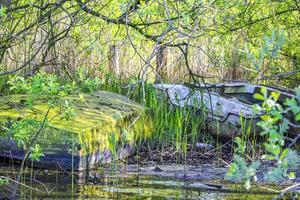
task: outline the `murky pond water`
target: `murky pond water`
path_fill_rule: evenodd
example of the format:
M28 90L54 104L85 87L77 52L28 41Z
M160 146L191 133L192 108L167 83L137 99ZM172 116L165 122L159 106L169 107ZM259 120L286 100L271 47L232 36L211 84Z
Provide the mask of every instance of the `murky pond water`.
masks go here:
M196 199L211 200L218 199L223 200L228 199L261 199L265 200L274 198L275 194L265 190L253 188L251 191L246 191L237 186L225 184L221 184L216 180L207 181L175 179L171 177L165 177L154 175L150 175L130 173L119 173L114 175L96 176L84 183L80 183L77 177L70 174L58 172L52 172L32 170L27 170L25 175L23 176L22 181L25 185L20 186L20 199L43 199L52 200L75 199L83 199L87 200L92 199L174 199ZM11 185L0 186L0 199L8 198L12 190ZM0 175L9 174L4 172L2 167ZM14 176L12 172L9 176ZM44 193L48 190L49 194Z
M155 177L140 177L139 181L132 179L120 179L112 181L106 180L104 182L93 185L83 185L60 183L44 183L51 191L48 196L40 192L35 192L30 189L21 187L21 199L55 199L59 200L64 199L203 199L207 200L220 199L273 199L274 194L250 192L246 192L226 189L222 190L204 189L201 187L197 188L196 183L193 187L189 187L189 185L183 182L173 181L162 179ZM40 184L38 187L36 184L28 184L32 187L42 189ZM8 193L2 195L2 198L7 197Z

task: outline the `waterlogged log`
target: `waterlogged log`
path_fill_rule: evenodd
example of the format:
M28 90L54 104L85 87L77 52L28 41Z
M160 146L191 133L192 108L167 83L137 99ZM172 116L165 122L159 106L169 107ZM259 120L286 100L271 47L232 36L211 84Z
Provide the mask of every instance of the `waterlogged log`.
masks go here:
M99 91L92 94L74 94L63 97L59 100L63 103L57 105L50 109L47 120L47 126L40 137L39 142L45 155L37 165L47 168L61 168L65 170L74 169L83 169L95 167L101 163L110 161L113 155L116 157L127 157L131 152L132 146L136 140L150 136L152 131L152 123L143 112L143 107L123 96L109 92ZM49 107L46 101L40 100L34 102L34 106L30 107L24 105L27 99L26 95L12 95L0 99L0 122L4 126L7 124L26 118L32 118L41 122L44 118ZM0 156L5 157L9 157L19 160L23 159L24 150L17 145L3 130L0 134L2 141L0 141ZM74 111L74 115L70 119L66 119L65 114L66 107L62 106L67 100ZM144 123L146 119L148 123Z

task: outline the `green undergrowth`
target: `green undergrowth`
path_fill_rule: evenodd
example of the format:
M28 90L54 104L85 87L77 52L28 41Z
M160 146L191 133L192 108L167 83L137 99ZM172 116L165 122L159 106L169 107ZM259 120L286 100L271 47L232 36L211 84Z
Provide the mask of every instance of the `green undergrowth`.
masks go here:
M136 79L131 80L131 84L127 84L128 87L124 87L123 83L117 79L113 79L109 84L105 85L102 89L120 93L143 105L145 114L149 120L140 123L146 125L150 122L153 123L153 127L152 131L142 137L138 137L139 139L136 144L137 149L145 148L152 149L156 149L162 151L166 148L171 147L183 156L185 161L188 145L195 146L196 142L203 141L209 143L213 143L212 137L204 129L207 112L204 108L200 113L196 108L192 109L187 107L180 108L169 104L166 94L158 93L153 84L136 82Z
M74 82L62 83L55 75L47 74L36 74L38 75L26 79L18 76L12 77L9 82L10 88L8 95L1 97L0 102L1 110L0 114L1 132L2 140L12 139L16 141L19 147L28 148L32 148L30 145L45 118L45 127L39 135L39 139L37 143L44 151L69 151L75 142L86 153L92 153L101 150L107 149L111 146L110 142L114 141L116 146L126 143L134 144L137 139L144 138L151 133L152 127L151 120L147 118L143 108L138 104L120 95L111 92L97 91L101 88L95 80L91 79L93 87L89 86L91 90L87 91L86 88L82 88ZM147 121L146 126L144 121Z
M250 161L247 157L246 147L249 140L248 134L244 134L235 138L236 147L235 148L234 160L230 167L226 177L229 180L236 182L242 182L248 190L251 186L251 182L257 180L257 170L261 169L261 164L267 161L274 164L264 173L263 177L266 182L277 183L284 181L286 179L296 179L296 172L299 167L299 161L300 163L298 152L293 149L293 145L287 145L285 136L291 125L291 121L295 123L300 120L300 89L299 87L295 89L295 97L286 99L284 105L279 104L278 100L280 96L280 92L274 92L268 93L267 88L262 87L260 93L255 93L254 98L262 101L261 105L257 104L253 105L253 110L260 115L260 121L256 123L260 127L259 136L265 140L262 145L263 149L262 155L259 155L259 158ZM289 114L289 118L286 117L287 113Z
M128 143L133 144L140 138L144 138L149 135L152 129L151 121L145 114L141 106L135 102L131 101L120 95L108 92L97 92L90 95L81 93L85 100L82 102L78 95L72 94L62 97L49 110L47 118L47 126L49 129L42 131L55 135L57 129L62 135L67 137L60 137L61 141L51 142L52 146L44 145L42 147L48 149L60 147L59 143L68 142L68 137L75 139L74 142L81 145L85 152L92 153L98 150L108 149L109 138L113 135L119 143ZM45 116L49 106L45 101L36 99L34 104L30 107L20 104L20 102L26 102L27 95L12 95L0 100L2 111L0 114L1 121L6 131L1 131L8 135L12 133L13 138L18 140L25 147L30 143L31 139L43 120ZM67 109L63 106L67 100L72 107L72 114L66 114ZM53 140L43 134L39 142L45 144L43 141ZM24 130L20 131L16 131L16 127L20 126L20 124L24 124ZM32 122L39 122L32 127ZM70 149L72 143L67 143ZM58 102L65 102L61 104Z
M39 128L49 108L45 127L38 143L44 151L50 151L61 148L65 151L69 151L74 143L79 145L86 153L92 153L99 150L108 149L116 154L118 147L126 143L137 147L146 144L151 148L157 148L161 149L167 146L172 146L182 153L186 153L187 143L193 143L206 136L200 131L205 121L205 112L195 114L195 110L169 106L163 96L157 96L153 85L147 83L143 84L139 83L135 84L136 79L128 80L133 87L124 87L125 83L108 73L103 80L78 75L79 82L62 82L56 75L40 73L32 77L26 78L18 76L11 77L8 83L10 88L6 95L0 99L0 105L2 110L0 114L0 120L2 128L1 134L3 138L10 136L26 148L35 132ZM22 123L25 128L21 131L15 129ZM37 121L36 126L32 127L30 122ZM128 100L125 96L135 101Z

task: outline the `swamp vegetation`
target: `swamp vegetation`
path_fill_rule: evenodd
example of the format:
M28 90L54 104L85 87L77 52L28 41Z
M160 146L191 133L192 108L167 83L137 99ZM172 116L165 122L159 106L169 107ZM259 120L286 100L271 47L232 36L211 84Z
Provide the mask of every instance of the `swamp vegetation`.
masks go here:
M299 158L300 122L300 4L298 0L273 1L257 0L108 0L0 0L0 199L300 199L300 162Z

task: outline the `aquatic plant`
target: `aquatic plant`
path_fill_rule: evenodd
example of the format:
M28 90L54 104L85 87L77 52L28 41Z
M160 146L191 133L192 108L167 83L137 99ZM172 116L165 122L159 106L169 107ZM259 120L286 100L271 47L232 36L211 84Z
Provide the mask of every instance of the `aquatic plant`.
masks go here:
M144 104L146 108L145 112L147 117L148 116L153 120L153 130L152 134L145 138L146 140L146 144L152 149L158 149L162 150L168 147L171 147L185 158L187 151L188 144L194 145L199 139L203 139L207 137L203 129L206 116L206 112L203 108L200 113L199 110L196 105L194 109L186 107L182 107L182 108L170 105L165 95L159 94L152 84L145 83L143 88L142 84L138 85L129 92L129 94L134 94L133 97L135 100Z
M225 178L228 180L236 182L243 182L246 189L250 189L251 185L251 181L253 177L255 179L257 169L260 167L260 162L253 162L249 164L243 156L244 156L246 152L245 151L246 147L240 137L236 137L235 140L236 146L235 148L234 161L230 166L227 173Z
M285 134L289 127L290 122L285 116L285 114L291 111L294 115L294 121L300 121L299 115L300 111L300 86L296 90L296 97L291 99L287 99L284 107L277 103L281 93L275 92L271 92L269 96L266 87L262 87L261 92L254 95L255 99L262 101L261 105L257 104L253 106L253 109L256 113L261 115L260 120L257 124L261 129L259 136L267 138L263 145L266 152L261 156L261 160L266 160L274 162L276 166L270 168L264 176L265 180L269 182L278 182L286 178L294 177L294 171L299 165L298 153L289 147L285 147ZM246 188L250 189L250 181L256 174L256 170L260 167L260 162L256 161L248 164L245 158L245 144L240 137L235 137L236 144L234 161L231 165L227 175L227 180L237 181L241 181L245 183ZM287 172L293 170L289 173Z

